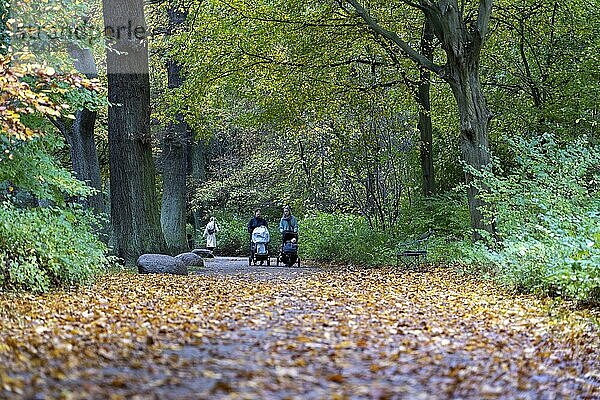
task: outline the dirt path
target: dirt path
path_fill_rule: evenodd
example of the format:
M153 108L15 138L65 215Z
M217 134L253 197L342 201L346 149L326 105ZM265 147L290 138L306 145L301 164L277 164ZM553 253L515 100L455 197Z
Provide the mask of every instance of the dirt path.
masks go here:
M197 272L197 274L209 276L230 275L234 275L263 280L280 279L290 279L315 273L323 270L316 267L302 263L299 269L294 263L294 267L276 266L276 262L274 258L271 259L271 265L267 267L266 262L262 265L248 266L248 258L242 257L218 257L213 259L205 259L205 268Z
M124 273L102 277L94 286L42 296L0 296L0 399L437 399L600 399L600 343L598 327L590 323L590 314L564 313L550 302L502 292L492 285L442 269L421 273L402 273L395 269L339 269L248 267L246 259L220 258L208 261L204 270L186 277Z

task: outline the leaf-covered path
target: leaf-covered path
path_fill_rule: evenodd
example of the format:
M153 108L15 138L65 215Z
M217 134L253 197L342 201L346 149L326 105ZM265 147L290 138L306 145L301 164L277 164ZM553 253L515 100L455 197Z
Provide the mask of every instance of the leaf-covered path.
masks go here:
M105 276L93 287L43 296L0 296L0 398L57 399L195 399L199 398L256 399L420 399L452 398L471 399L519 398L525 399L600 398L600 341L597 330L585 315L559 313L546 301L503 293L489 284L441 268L425 273L400 273L393 269L285 270L243 266L243 261L215 260L201 274L184 277L124 274Z

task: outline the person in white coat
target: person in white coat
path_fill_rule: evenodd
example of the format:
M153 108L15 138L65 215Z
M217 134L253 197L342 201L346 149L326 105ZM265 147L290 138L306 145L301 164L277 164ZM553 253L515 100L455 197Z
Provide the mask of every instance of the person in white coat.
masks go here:
M211 217L209 222L206 226L204 232L203 237L206 238L206 248L213 252L217 245L216 235L219 231L218 225L214 216Z

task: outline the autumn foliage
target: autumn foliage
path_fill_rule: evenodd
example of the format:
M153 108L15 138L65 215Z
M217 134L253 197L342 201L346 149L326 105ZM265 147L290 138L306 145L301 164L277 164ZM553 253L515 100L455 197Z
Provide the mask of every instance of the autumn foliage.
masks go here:
M96 83L75 74L59 74L52 68L34 64L21 65L13 58L7 56L0 59L0 286L0 290L29 290L42 293L53 287L87 282L104 266L106 246L99 241L94 227L99 226L98 219L73 204L72 199L89 196L93 191L62 166L57 154L64 145L64 140L55 130L50 120L73 118L71 103L75 92L93 93Z
M4 135L21 140L29 139L41 135L41 131L27 126L22 120L23 115L33 115L46 116L51 118L68 117L73 118L68 104L57 102L51 96L63 93L69 90L80 88L94 89L95 84L91 81L74 74L59 75L53 68L36 64L28 64L17 66L13 65L13 61L10 56L0 57L0 125Z
M594 315L571 312L548 301L505 293L491 285L442 269L424 273L402 273L392 269L342 269L318 272L288 270L278 276L241 270L239 275L216 273L184 277L122 274L104 276L92 287L40 296L0 297L0 397L17 398L116 399L132 398L191 399L204 398L233 398L424 399L466 398L470 399L531 398L593 398L600 396L600 344L598 327L591 322Z

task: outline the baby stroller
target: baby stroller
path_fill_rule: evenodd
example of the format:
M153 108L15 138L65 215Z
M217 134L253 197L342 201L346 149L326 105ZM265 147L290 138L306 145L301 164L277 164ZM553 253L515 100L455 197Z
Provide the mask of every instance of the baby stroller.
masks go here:
M270 260L269 256L268 245L270 241L270 235L268 229L264 226L259 226L252 231L251 238L251 252L249 258L249 265L256 265L258 261L262 265L263 262L266 261L268 267L270 264Z
M282 243L279 254L277 258L277 265L278 267L280 262L286 266L290 267L296 263L300 268L300 259L298 256L298 233L290 231L284 231L282 235Z

